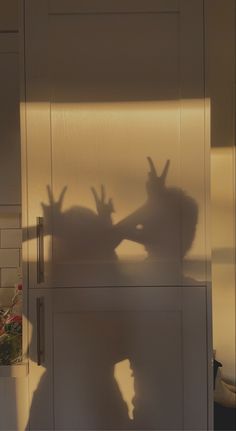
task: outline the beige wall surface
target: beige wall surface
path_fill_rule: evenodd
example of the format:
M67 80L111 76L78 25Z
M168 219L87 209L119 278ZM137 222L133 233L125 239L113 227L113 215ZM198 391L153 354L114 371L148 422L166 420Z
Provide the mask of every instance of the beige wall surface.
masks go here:
M227 380L235 381L235 258L235 51L235 0L230 0L206 0L206 86L211 102L211 215L212 227L211 231L212 241L212 288L213 310L213 341L216 357L223 365L223 375Z

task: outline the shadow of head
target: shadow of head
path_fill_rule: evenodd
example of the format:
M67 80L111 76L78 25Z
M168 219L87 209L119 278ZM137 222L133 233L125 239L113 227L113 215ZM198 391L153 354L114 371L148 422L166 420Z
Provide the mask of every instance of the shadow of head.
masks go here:
M147 193L147 200L145 204L125 219L119 223L119 229L123 230L123 235L129 240L138 242L144 246L148 254L149 258L170 259L183 258L191 247L194 239L197 225L198 215L198 206L194 199L187 195L182 189L173 187L166 187L165 183L169 167L169 161L167 161L163 170L162 174L158 176L152 159L148 158L150 169L146 185Z

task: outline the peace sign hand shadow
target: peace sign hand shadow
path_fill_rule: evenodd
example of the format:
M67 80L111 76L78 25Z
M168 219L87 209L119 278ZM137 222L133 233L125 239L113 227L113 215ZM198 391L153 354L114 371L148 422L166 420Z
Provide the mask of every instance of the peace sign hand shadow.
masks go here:
M61 211L64 198L67 188L67 186L64 187L61 192L58 200L56 201L54 198L53 193L51 187L47 184L47 188L49 204L44 204L46 203L41 202L41 204L43 211L43 216L45 221L45 225L47 226L52 217L52 216L57 217L62 215L62 211Z
M111 198L110 197L106 203L106 193L104 185L101 185L101 197L99 197L98 193L94 187L91 188L93 196L94 196L96 207L98 215L106 224L108 224L112 225L112 213L115 212L113 202Z

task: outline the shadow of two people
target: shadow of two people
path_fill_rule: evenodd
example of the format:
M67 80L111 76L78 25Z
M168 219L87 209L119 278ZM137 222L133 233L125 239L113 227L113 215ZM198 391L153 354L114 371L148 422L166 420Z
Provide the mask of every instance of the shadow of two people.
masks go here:
M45 227L45 234L51 234L48 221L53 216L54 226L53 236L55 241L55 250L59 261L113 261L118 259L116 249L124 239L141 244L145 249L149 260L162 261L182 260L190 248L194 238L197 223L198 209L196 202L179 188L171 187L166 187L166 179L169 167L169 161L167 161L162 173L159 177L152 159L148 156L148 161L150 169L146 184L147 198L145 203L118 223L114 224L112 218L114 207L112 199L107 199L105 188L102 184L100 194L92 187L97 212L83 206L74 206L62 213L62 207L66 186L62 191L58 201L55 201L51 190L48 186L49 205L42 203Z
M158 337L161 344L161 336L155 328L156 323L162 321L157 317L149 319L141 313L125 313L103 316L89 313L84 318L85 334L81 333L78 371L76 380L80 386L80 396L78 408L81 415L81 429L86 426L105 429L134 429L138 426L155 427L160 419L160 412L156 410L157 385L161 378L160 364L164 363L165 354L159 353L157 358L154 337ZM194 238L197 223L198 209L196 202L179 188L167 187L166 182L170 162L167 161L160 177L150 156L148 160L150 170L146 184L147 198L143 205L114 225L112 218L114 207L112 199L107 199L105 187L101 186L100 194L92 187L97 212L85 207L75 206L62 213L62 206L66 188L62 190L59 198L56 202L51 190L48 186L49 204L42 204L45 223L45 234L51 234L48 221L53 213L55 224L53 233L59 261L79 262L88 261L104 263L114 262L119 276L120 264L116 249L123 240L135 241L145 248L147 255L146 261L151 263L146 268L147 272L154 266L158 274L164 261L168 263L173 260L181 261L190 248ZM130 419L128 409L114 376L114 369L117 364L128 359L134 378L134 390L132 403L134 408L133 419ZM35 393L31 409L32 416L37 408L37 400L42 392L47 377L43 376ZM87 416L80 412L93 412ZM185 223L184 236L182 227L183 221ZM129 280L125 280L125 285L129 286ZM146 358L156 358L150 362ZM142 272L144 267L139 263Z

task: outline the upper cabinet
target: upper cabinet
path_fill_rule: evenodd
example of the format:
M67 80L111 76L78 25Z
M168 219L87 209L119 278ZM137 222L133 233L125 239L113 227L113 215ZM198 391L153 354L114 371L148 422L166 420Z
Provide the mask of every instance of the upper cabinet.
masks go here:
M18 19L17 7L18 1L1 1L0 28L0 125L0 142L1 148L0 171L0 205L20 205L20 136L19 113L19 86L20 82L19 73L19 60Z
M19 28L19 1L17 0L1 0L1 5L0 26L0 32L17 32Z
M149 1L39 1L26 1L26 101L26 137L24 141L27 155L27 180L28 212L25 227L28 231L30 272L30 286L120 286L193 285L204 284L207 279L207 244L206 235L208 184L208 153L205 133L206 107L204 91L203 8L202 2L185 0Z

